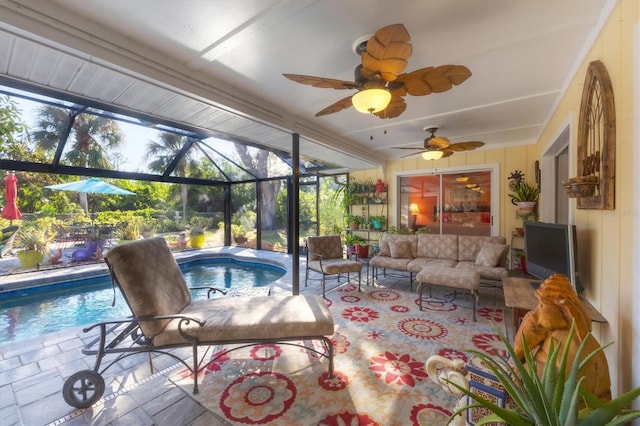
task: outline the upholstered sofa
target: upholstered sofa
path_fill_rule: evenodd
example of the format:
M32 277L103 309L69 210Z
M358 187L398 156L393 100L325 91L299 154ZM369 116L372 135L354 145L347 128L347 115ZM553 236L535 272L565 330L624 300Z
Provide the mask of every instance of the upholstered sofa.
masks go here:
M380 249L379 254L373 257L370 262L374 277L379 273L379 269L410 272L410 283L413 283L414 275L418 273L426 266L437 266L477 271L480 275L480 280L496 282L508 275L507 264L507 259L509 248L504 237L494 236L481 236L442 234L426 234L409 235L384 233L379 242Z

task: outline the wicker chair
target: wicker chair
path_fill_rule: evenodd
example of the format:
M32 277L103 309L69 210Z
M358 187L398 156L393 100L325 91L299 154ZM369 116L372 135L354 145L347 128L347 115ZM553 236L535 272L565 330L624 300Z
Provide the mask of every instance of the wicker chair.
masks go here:
M305 279L305 288L310 278L310 271L314 271L322 274L321 280L322 284L322 294L325 298L325 286L326 276L331 275L338 275L338 281L342 274L347 274L347 281L351 272L358 272L358 289L361 290L361 277L362 263L357 261L344 258L342 243L340 236L336 235L334 236L326 236L308 237L306 240L306 249L307 255Z

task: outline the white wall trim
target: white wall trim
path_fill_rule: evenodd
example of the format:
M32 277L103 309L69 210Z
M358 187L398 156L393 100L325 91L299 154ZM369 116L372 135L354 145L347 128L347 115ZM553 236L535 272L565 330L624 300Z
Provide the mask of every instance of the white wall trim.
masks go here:
M573 118L573 113L569 113L567 117L558 128L555 135L551 138L547 146L543 148L540 161L541 179L541 196L539 209L540 217L539 221L548 222L554 222L555 214L556 187L555 182L555 157L569 145L569 171L570 175L576 175L577 155L577 149L572 149L571 141L573 140L573 128L571 125ZM573 223L573 216L575 200L569 198L569 223Z
M637 117L634 119L633 140L633 170L640 170L640 121L636 118L640 116L640 23L635 28L634 46L633 73L636 77L632 78L633 84L632 90L634 94L633 105L633 112L632 117ZM633 289L633 312L631 316L632 320L632 339L631 348L640 348L640 302L640 262L634 261L633 263L632 281ZM634 199L632 212L633 216L632 224L633 230L633 248L632 252L637 254L640 253L640 195L640 179L633 179L633 189ZM632 358L631 366L632 374L632 388L640 387L640 351L636 350L631 350ZM640 398L634 401L633 405L634 409L640 410Z

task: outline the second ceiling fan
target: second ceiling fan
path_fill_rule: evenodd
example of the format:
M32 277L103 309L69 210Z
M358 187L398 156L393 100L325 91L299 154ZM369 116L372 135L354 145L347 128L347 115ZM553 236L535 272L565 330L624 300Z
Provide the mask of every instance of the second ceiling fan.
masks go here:
M424 128L431 135L424 139L424 145L422 148L406 147L395 147L395 149L415 150L419 151L403 156L402 158L408 157L412 155L421 154L425 160L436 160L440 158L445 158L450 156L457 152L472 150L483 146L485 142L475 141L471 141L455 143L451 143L447 137L435 136L435 132L439 129L436 127Z
M361 64L355 69L355 81L347 81L329 78L295 74L283 74L286 78L299 83L324 88L358 90L355 95L346 97L330 105L317 113L316 117L334 113L353 106L361 112L372 113L382 119L397 117L405 111L406 103L403 97L407 95L420 96L447 91L469 78L472 74L466 67L459 65L445 65L423 68L407 73L402 73L412 52L409 34L403 24L394 24L379 29L366 42L359 45L358 52L361 56ZM372 99L380 95L380 104Z

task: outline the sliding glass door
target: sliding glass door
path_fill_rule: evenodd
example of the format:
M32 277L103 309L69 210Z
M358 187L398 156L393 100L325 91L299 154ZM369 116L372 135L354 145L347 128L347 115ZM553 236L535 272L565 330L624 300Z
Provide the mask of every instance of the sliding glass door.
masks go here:
M492 228L494 217L492 206L492 194L497 193L492 187L492 169L485 170L453 171L425 174L414 174L399 176L397 185L399 197L397 217L399 228L415 231L434 233L468 235L491 235L495 233Z

